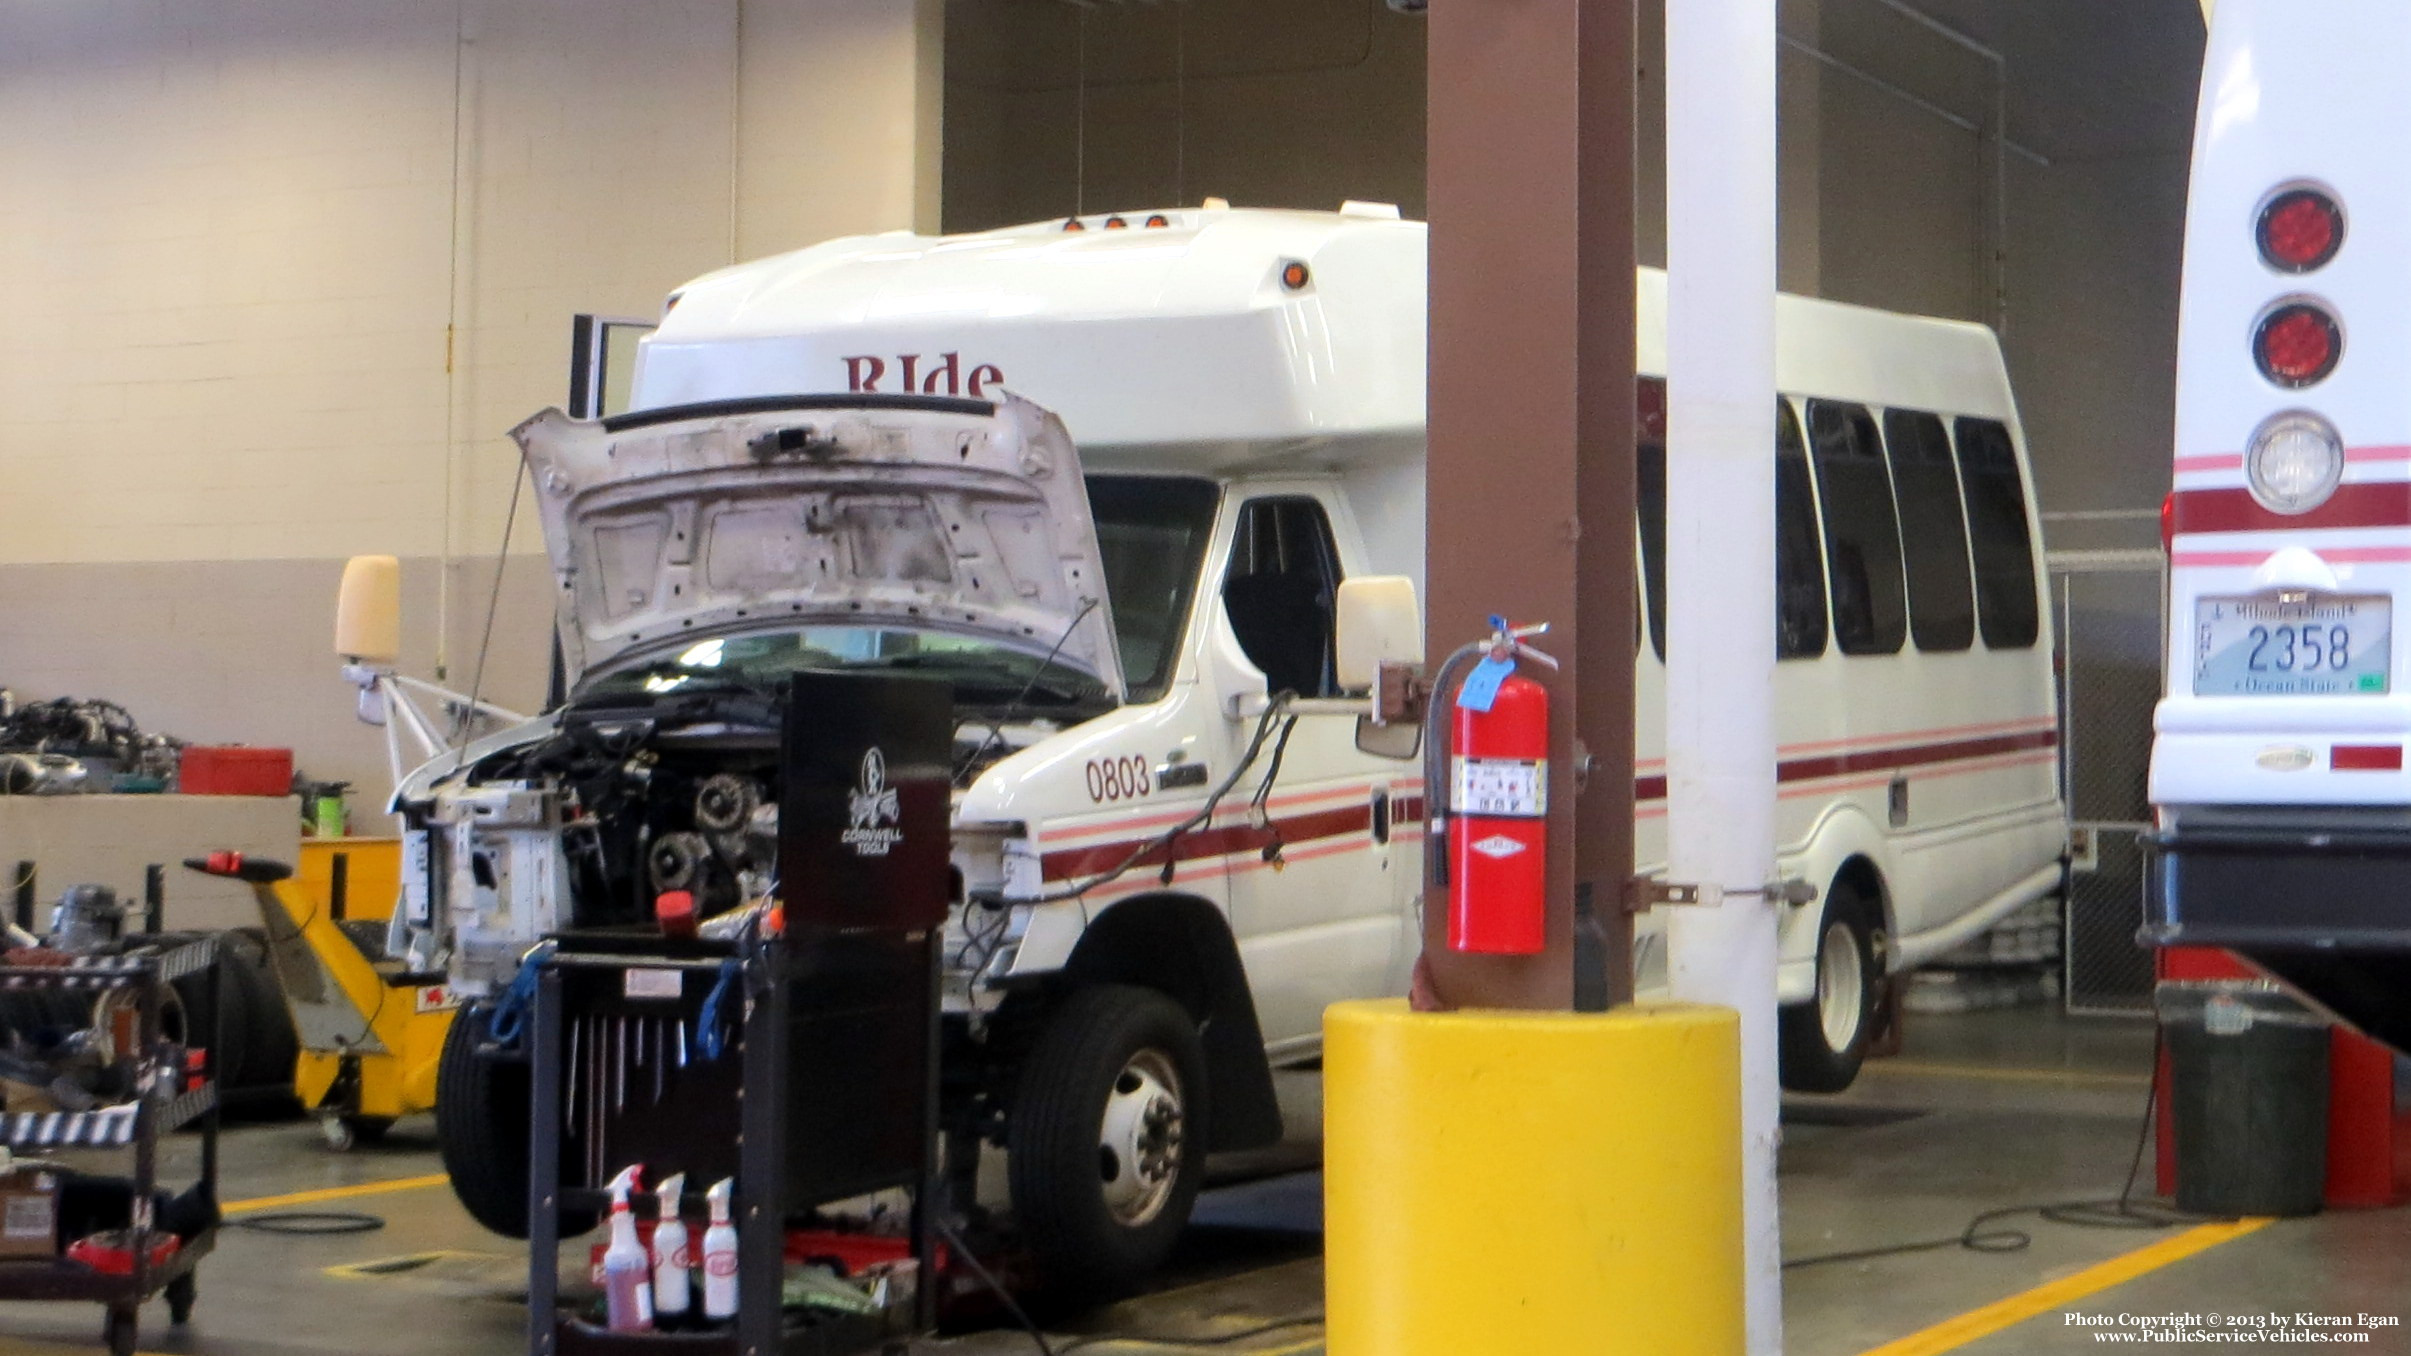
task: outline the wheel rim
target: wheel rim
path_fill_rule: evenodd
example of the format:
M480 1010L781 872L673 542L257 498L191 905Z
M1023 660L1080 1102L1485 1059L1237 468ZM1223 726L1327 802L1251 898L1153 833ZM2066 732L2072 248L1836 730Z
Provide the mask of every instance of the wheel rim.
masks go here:
M1858 1035L1863 1019L1864 967L1857 939L1848 924L1839 920L1828 922L1821 937L1818 958L1817 996L1822 1032L1828 1049L1838 1052L1847 1050Z
M1185 1117L1180 1079L1171 1059L1158 1050L1146 1049L1133 1054L1113 1082L1102 1117L1099 1150L1100 1175L1104 1202L1112 1216L1124 1226L1141 1227L1162 1212L1179 1177Z

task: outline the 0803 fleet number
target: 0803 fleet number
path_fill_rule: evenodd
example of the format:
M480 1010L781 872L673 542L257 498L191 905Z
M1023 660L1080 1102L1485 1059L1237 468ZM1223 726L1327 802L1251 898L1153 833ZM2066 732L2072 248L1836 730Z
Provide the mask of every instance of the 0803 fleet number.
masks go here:
M1093 803L1106 803L1149 796L1153 788L1147 760L1137 755L1089 760L1085 767L1086 787Z

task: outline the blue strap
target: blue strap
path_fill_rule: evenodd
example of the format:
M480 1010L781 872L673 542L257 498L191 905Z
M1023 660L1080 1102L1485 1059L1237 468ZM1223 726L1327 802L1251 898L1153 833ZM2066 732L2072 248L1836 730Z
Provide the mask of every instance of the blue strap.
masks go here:
M523 961L511 983L489 1013L487 1023L489 1036L499 1045L517 1045L525 1031L525 1018L532 1007L541 970L557 949L555 943L547 941L535 948Z
M717 1061L725 1049L725 1037L721 1027L720 1008L725 997L735 985L742 968L740 959L733 958L722 961L717 981L702 1005L698 1021L697 1040L698 1051L706 1060Z

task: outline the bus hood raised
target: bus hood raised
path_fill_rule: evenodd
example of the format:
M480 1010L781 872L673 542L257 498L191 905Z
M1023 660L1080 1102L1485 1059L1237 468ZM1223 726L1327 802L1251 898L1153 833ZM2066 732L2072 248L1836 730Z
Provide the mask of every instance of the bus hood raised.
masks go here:
M983 400L838 395L776 397L642 411L590 422L548 408L512 431L527 463L556 580L557 622L568 679L678 652L707 638L812 625L874 625L975 636L1033 653L1093 677L1118 699L1125 693L1097 539L1075 446L1057 417L1020 397Z

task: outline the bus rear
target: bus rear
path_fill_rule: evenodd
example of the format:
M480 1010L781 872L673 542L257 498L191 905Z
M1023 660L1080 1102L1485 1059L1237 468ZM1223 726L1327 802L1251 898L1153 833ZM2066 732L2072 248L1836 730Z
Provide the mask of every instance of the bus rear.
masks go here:
M2411 786L2403 756L2411 737L2411 685L2393 634L2411 596L2411 176L2403 170L2411 113L2397 86L2411 63L2411 8L2393 0L2220 0L2206 50L2185 248L2173 491L2165 514L2170 563L2165 695L2156 712L2150 791L2157 821L2146 905L2147 942L2228 946L2398 1048L2411 1039Z

